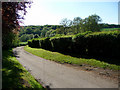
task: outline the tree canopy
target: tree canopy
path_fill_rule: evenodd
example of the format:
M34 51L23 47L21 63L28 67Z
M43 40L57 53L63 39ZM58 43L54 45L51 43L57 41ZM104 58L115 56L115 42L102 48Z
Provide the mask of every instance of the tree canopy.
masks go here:
M21 23L21 20L24 19L24 15L26 14L26 8L29 7L30 7L31 2L2 2L2 47L6 49L12 46L13 45L16 38L15 38L18 33L20 27L19 23ZM20 10L23 14L22 16L19 12Z
M66 19L68 18L63 18L60 23L62 25L52 25L36 26L23 26L23 28L21 28L19 35L20 41L26 41L33 38L35 34L39 35L39 38L59 36L66 35L72 35L85 32L88 31L97 32L101 30L101 28L106 28L115 27L113 28L118 27L116 28L120 27L118 25L106 24L101 23L100 25L99 21L100 23L102 19L97 15L95 14L93 15L91 15L83 19L79 17L76 17L72 20Z

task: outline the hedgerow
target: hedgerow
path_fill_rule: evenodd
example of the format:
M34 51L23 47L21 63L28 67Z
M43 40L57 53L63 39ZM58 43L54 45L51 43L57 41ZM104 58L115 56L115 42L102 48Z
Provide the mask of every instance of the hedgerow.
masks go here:
M119 57L120 49L120 31L113 31L115 32L109 31L111 32L98 32L89 34L85 36L87 44L88 54L91 55L97 55L111 57L115 57L115 58Z
M66 52L70 51L71 50L72 42L72 37L68 36L70 37L60 37L52 38L50 39L52 47L53 50L56 51L62 51L63 53L63 51Z
M28 43L29 46L32 47L38 48L39 47L44 49L56 51L61 52L70 52L80 54L92 55L97 56L102 56L113 57L117 58L119 57L120 49L120 31L113 31L95 32L87 31L89 32L80 33L76 35L72 36L64 36L48 38L38 39L36 40L32 39L34 40L29 40Z

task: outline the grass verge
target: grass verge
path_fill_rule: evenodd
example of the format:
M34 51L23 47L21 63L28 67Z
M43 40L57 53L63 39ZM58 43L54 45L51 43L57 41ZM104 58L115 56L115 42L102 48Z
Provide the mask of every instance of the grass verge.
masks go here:
M5 51L4 49L3 53L2 68L2 78L3 76L2 83L2 87L3 89L8 88L10 88L12 90L14 88L39 88L44 89L34 78L25 68L21 65L13 55L12 50L9 50Z
M37 48L31 48L27 46L25 46L24 49L25 50L37 56L50 60L62 63L66 63L79 65L83 65L84 64L96 67L104 68L105 69L120 70L120 66L112 64L109 64L105 62L94 59L90 59L80 58L70 57L72 56L62 54L57 52L48 51L40 48L39 49Z

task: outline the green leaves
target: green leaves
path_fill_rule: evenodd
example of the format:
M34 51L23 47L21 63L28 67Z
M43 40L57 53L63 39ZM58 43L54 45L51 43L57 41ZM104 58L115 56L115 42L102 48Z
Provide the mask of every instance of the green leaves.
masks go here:
M28 45L31 47L37 48L41 48L49 50L61 52L68 53L76 53L80 55L83 55L96 56L110 58L115 58L118 60L110 61L107 62L112 62L116 63L120 62L118 61L120 50L120 31L116 31L102 32L95 32L87 31L87 32L76 34L78 35L72 36L64 36L54 37L48 38L34 39L30 41L28 41Z

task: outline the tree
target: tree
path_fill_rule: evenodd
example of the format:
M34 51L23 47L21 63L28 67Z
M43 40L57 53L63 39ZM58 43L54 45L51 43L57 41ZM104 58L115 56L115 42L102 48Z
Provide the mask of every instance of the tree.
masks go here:
M86 31L100 31L100 27L99 22L103 20L97 15L95 14L90 16L89 17L84 19L83 22L83 30Z
M75 17L73 20L73 22L74 30L76 34L80 32L80 27L82 27L81 23L82 25L82 19L79 17Z
M55 36L56 32L57 31L52 29L48 31L47 30L45 37L51 37Z
M70 22L72 21L67 19L67 18L63 18L65 19L62 19L60 23L63 27L61 27L61 29L64 33L66 35L68 31L66 30L68 30L67 27L70 27L72 23Z
M35 35L31 34L24 34L20 37L19 37L21 42L27 42L27 40L33 39L33 36Z
M79 25L82 19L79 17L75 17L73 20L73 25L75 26Z
M36 34L35 33L34 38L39 38L39 36L40 35Z
M70 26L71 22L71 20L69 20L66 18L65 18L61 20L60 24L64 26L62 27L66 27Z
M2 48L6 49L11 47L14 41L15 41L15 36L13 35L18 35L18 30L19 32L20 27L19 23L21 23L21 20L24 19L24 16L26 13L26 9L28 4L28 8L30 6L31 2L2 2ZM23 11L24 12L23 15L24 13L23 17L22 15L20 15L19 11Z

